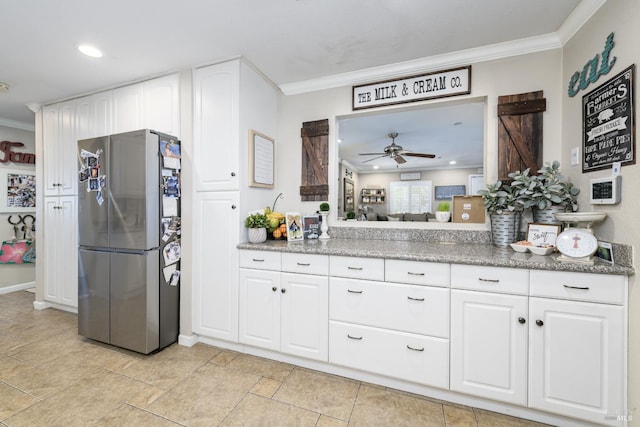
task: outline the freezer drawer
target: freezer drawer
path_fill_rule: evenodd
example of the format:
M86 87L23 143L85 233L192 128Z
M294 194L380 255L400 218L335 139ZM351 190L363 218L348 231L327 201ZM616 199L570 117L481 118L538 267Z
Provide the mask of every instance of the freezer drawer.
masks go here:
M110 343L110 312L110 290L109 277L110 253L90 250L80 249L78 260L78 334L101 342Z

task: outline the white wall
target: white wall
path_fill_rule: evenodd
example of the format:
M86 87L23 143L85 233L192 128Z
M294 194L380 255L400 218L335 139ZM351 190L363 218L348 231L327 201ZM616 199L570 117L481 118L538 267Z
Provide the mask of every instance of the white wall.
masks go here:
M449 99L424 102L424 104L459 102L463 99L484 100L486 104L485 151L485 161L484 168L486 181L493 181L497 180L497 106L498 96L542 90L547 101L547 110L544 116L544 143L543 158L547 160L559 159L560 151L562 96L562 86L560 81L561 65L561 49L504 59L472 64L472 93L466 96ZM324 119L329 119L329 179L330 191L329 202L338 207L338 179L337 150L335 142L336 117L354 114L351 108L351 86L291 96L281 95L279 105L279 130L278 134L279 148L277 160L277 187L287 196L283 204L283 209L304 212L315 212L318 208L318 202L300 202L299 189L301 181L301 146L300 129L303 122ZM387 109L398 109L402 107L387 107ZM336 209L331 211L334 218Z
M568 166L572 147L582 147L582 96L590 92L630 65L640 63L640 51L637 44L640 39L640 8L636 0L617 0L606 2L603 6L591 19L564 47L562 64L563 126L561 150L563 164ZM640 212L640 198L636 187L640 180L640 169L638 155L636 151L636 165L623 166L621 172L623 178L622 201L619 205L591 206L588 199L588 188L591 178L610 176L611 170L605 170L583 174L580 166L563 167L564 172L583 190L578 199L581 211L593 210L604 211L609 215L605 221L595 226L595 233L598 239L635 246L640 240L640 229L638 225L638 212ZM636 276L630 276L629 340L629 405L633 418L631 425L640 426L640 415L637 411L640 407L640 290L638 289ZM581 71L586 62L602 52L607 37L611 32L615 33L614 39L615 43L611 55L617 58L611 71L572 98L567 95L567 88L570 77L576 71ZM639 107L638 98L638 69L635 71L635 108ZM633 265L637 267L640 263L640 255L634 247ZM635 118L637 127L638 114ZM636 131L635 138L639 137Z
M12 265L0 264L0 292L2 292L2 287L8 289L13 286L19 284L34 282L35 278L35 264L19 265ZM20 142L26 145L15 151L35 154L35 132L0 125L0 141ZM0 242L4 240L9 240L13 235L13 227L8 222L9 214L0 213ZM7 163L0 163L0 170L12 169L31 170L35 171L35 165L9 162ZM0 188L5 189L4 184ZM1 153L0 158L4 158ZM27 212L34 214L35 212Z

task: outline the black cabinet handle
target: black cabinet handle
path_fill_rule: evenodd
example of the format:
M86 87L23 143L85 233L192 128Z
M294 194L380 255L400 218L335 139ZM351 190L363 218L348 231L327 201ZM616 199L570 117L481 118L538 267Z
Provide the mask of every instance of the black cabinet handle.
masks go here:
M282 294L286 293L286 289L284 288L282 288L281 291Z
M425 276L425 273L418 273L410 272L411 271L407 272L408 275L419 276Z
M231 205L232 210L233 209L236 209L238 207L235 205Z
M363 338L362 336L358 337L352 336L349 334L347 334L347 336L349 339L356 340L362 340Z
M364 292L360 290L361 291L359 291L348 289L348 291L347 289L348 293L358 294L362 294Z
M568 285L564 284L563 286L566 288L570 289L585 290L589 290L589 287L578 286Z
M231 172L231 176L234 177L236 176L236 173L235 172Z
M522 317L519 317L518 320L519 323L522 324L526 323L526 319Z
M414 351L422 352L424 351L424 347L420 348L416 348L409 345L406 345L407 349Z
M418 301L422 302L425 301L425 298L414 298L410 296L407 297L407 298L412 301Z
M275 287L272 287L272 291L275 292L277 291L277 287L273 286Z
M538 319L535 323L536 323L536 325L540 327L543 326L544 322L543 321Z
M499 283L499 279L492 279L478 278L479 281L484 282Z
M348 269L351 270L361 271L364 269L361 267L354 267L348 266Z

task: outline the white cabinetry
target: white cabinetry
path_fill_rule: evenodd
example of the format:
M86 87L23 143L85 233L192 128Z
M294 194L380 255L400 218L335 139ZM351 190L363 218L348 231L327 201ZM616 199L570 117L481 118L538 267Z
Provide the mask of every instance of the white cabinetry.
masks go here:
M179 90L179 73L147 81L143 83L143 109L144 113L143 120L144 128L151 129L171 135L180 137Z
M43 187L45 196L73 195L77 193L77 141L75 137L75 106L74 101L66 102L43 107L43 137L45 141L43 147L43 162L44 178Z
M90 138L108 135L111 130L111 91L99 93L76 100L76 136L77 140Z
M626 278L622 276L597 275L565 272L531 271L529 378L529 407L600 423L621 425L616 416L627 414L625 389L626 365L626 319L624 306L626 291Z
M237 227L240 220L238 210L239 194L235 192L210 192L196 194L193 208L195 243L193 254L194 283L196 284L193 290L194 332L213 338L236 342L238 341L238 251L235 247L238 242L238 234Z
M330 257L330 362L336 364L436 387L449 388L449 294L448 283L436 278L437 286L427 286L404 283L384 283L385 276L390 279L405 277L408 264L389 264L385 270L385 261L381 259ZM414 263L408 270L417 273L411 277L420 280L429 275L429 267L433 267L433 278L448 277L449 264L431 265L424 263Z
M136 130L144 127L143 116L144 116L143 107L143 85L141 83L119 88L112 91L112 102L111 107L112 125L112 129L110 133L114 134Z
M77 196L62 196L60 197L45 197L43 226L48 232L44 234L43 251L45 260L44 267L44 275L46 280L44 292L44 299L49 302L64 306L59 308L77 308Z
M240 152L239 146L240 140L245 141L245 135L240 139L239 132L240 61L231 61L202 68L196 69L194 73L194 158L195 183L196 191L240 190L239 162Z
M327 257L318 255L283 254L282 268L290 268L290 272L280 272L279 259L264 260L263 253L256 251L241 251L240 288L240 334L239 339L241 343L316 360L328 361L328 298ZM299 271L310 271L318 274L300 274Z

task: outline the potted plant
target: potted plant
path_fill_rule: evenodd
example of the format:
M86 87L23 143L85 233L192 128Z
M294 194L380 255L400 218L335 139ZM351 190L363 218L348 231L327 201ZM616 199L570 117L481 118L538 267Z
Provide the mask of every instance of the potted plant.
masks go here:
M324 240L329 239L328 230L328 220L327 218L330 210L330 206L328 202L324 202L319 205L320 213L322 218L321 229L321 234L318 238Z
M441 201L438 205L437 209L435 213L436 220L439 222L444 223L449 221L451 216L450 207L450 203L446 201Z
M356 215L355 211L351 210L352 211L347 212L346 216L347 220L354 220L356 219Z
M266 241L267 237L267 228L269 225L269 221L266 215L259 213L252 213L247 217L245 219L244 224L248 231L248 238L251 243L260 243Z
M518 194L516 190L513 186L498 181L492 184L487 184L484 189L477 191L483 197L483 204L490 216L492 241L494 245L501 246L507 246L511 243L517 240L520 226L520 221L521 213L523 208L518 199Z
M515 189L518 202L523 209L532 208L533 222L548 223L561 223L554 217L556 212L577 211L577 196L580 190L562 176L560 172L560 164L557 160L552 162L546 162L542 168L538 170L538 175L531 175L529 169L512 173L508 175L512 179L511 186Z

